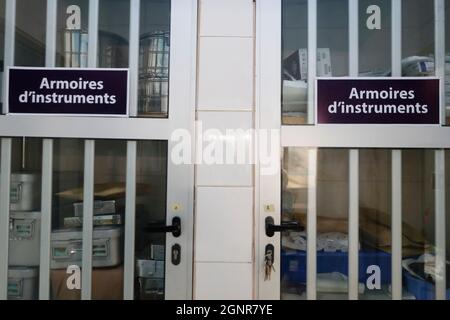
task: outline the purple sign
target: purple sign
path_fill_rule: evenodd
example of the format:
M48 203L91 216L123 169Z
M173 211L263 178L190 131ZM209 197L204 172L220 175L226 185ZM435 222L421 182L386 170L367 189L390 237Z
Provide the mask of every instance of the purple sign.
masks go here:
M128 69L82 69L60 68L9 68L9 73L7 94L8 108L8 113L21 114L50 114L73 115L101 115L128 116Z
M440 117L439 80L435 78L350 78L338 79L317 79L317 124L440 124Z

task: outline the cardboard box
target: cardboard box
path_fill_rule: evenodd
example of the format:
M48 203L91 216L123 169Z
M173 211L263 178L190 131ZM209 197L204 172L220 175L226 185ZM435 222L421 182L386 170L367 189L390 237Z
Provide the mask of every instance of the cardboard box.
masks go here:
M308 76L308 50L303 48L299 49L283 60L283 64L284 70L294 78L291 80L307 80ZM330 48L317 48L317 77L332 77L331 57Z
M283 65L284 69L295 79L292 80L306 80L308 75L307 72L307 67L308 63L307 56L307 49L299 49L283 60Z
M123 300L123 265L115 268L99 269L94 268L92 271L92 300ZM66 273L66 269L61 269L57 270L51 270L51 295L53 300L80 300L81 296L81 290L74 289L70 291L67 287L67 278L72 275Z
M317 76L320 77L332 77L331 58L330 49L328 48L318 48L317 51Z

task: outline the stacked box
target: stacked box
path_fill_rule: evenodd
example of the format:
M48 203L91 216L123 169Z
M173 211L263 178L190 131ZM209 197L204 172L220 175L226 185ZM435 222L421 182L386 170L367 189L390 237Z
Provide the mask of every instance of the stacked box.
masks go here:
M303 48L297 50L288 57L284 59L283 64L284 71L288 73L294 80L307 80L308 76L308 50ZM317 77L332 77L331 57L330 48L317 48Z

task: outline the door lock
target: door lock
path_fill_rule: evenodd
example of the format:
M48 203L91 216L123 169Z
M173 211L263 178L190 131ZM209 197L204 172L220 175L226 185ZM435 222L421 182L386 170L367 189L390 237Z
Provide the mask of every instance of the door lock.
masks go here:
M181 247L179 244L175 244L172 246L171 253L171 261L173 265L178 265L180 264L181 256Z

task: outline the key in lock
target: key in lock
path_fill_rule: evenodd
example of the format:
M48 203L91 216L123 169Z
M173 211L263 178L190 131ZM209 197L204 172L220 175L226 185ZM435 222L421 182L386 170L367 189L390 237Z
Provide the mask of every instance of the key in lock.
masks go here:
M268 244L265 249L264 261L264 265L265 269L264 268L265 273L264 280L265 281L271 280L271 276L272 272L275 272L274 263L274 247L272 244Z

